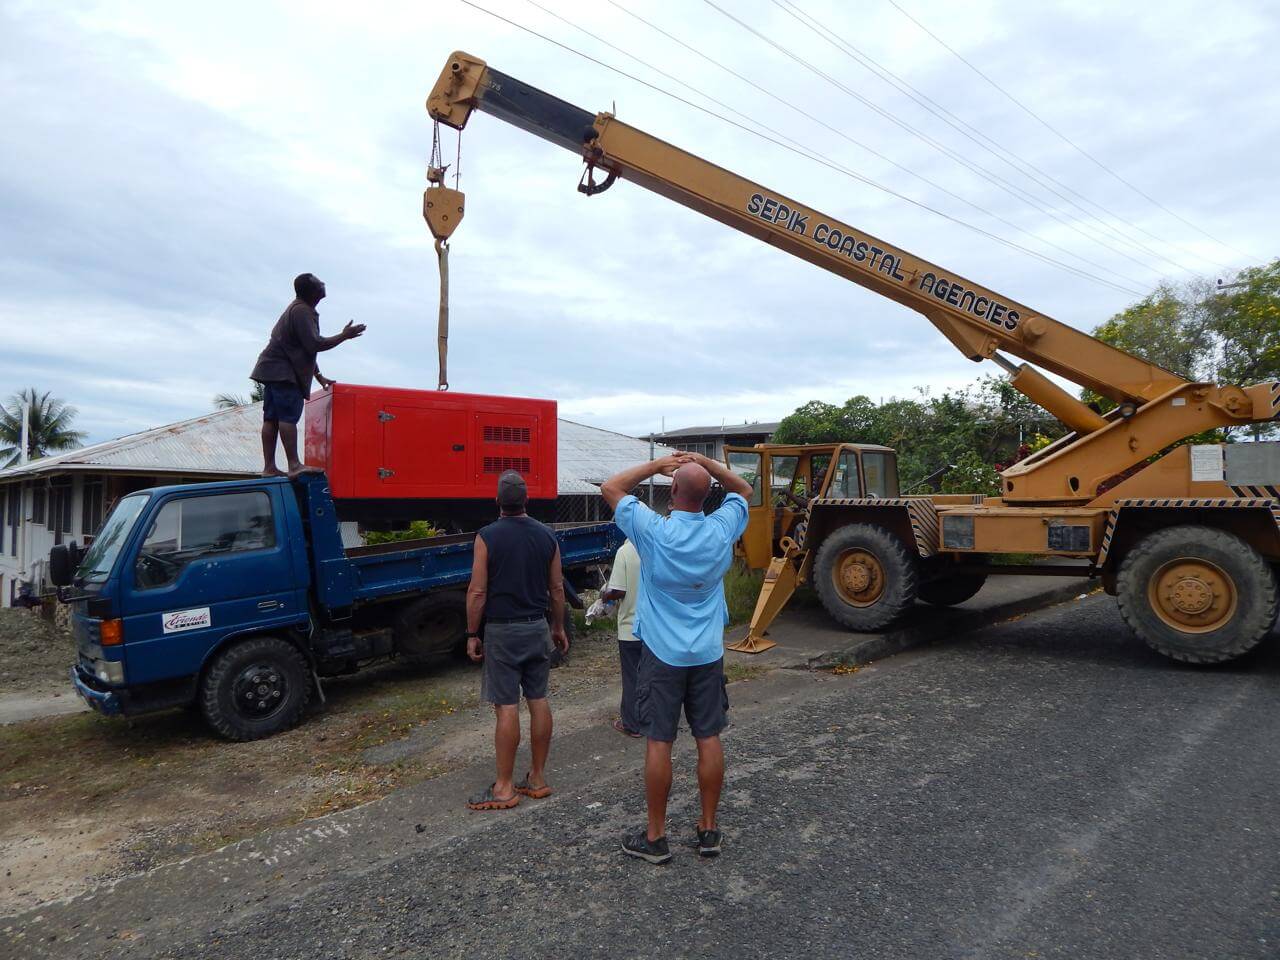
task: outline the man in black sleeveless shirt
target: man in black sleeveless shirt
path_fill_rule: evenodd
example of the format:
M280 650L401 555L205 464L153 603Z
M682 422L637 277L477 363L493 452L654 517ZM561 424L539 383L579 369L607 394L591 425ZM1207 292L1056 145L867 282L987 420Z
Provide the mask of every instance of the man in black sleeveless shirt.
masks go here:
M497 500L501 518L480 531L475 542L472 574L467 594L467 646L470 659L484 662L481 697L495 706L496 781L483 792L469 799L468 806L476 810L508 809L517 805L522 795L537 799L551 795L544 772L552 731L552 714L546 698L550 666L548 634L563 655L569 646L564 626L565 599L558 542L549 528L526 514L527 485L519 473L509 470L499 477ZM521 782L514 783L515 756L520 742L519 702L522 691L530 714L531 768ZM483 643L480 637L482 619L484 624ZM550 604L550 629L546 620Z

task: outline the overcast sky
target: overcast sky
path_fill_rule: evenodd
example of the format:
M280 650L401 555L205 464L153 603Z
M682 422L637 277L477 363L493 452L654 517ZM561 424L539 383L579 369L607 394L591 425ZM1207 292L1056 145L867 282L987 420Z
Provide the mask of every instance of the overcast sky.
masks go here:
M326 374L342 381L433 388L437 283L434 252L419 210L432 129L422 101L454 48L590 111L615 109L619 118L1080 328L1091 328L1138 296L1061 270L691 108L455 1L191 3L0 0L0 396L31 385L73 402L94 441L207 412L216 392L248 390L247 376L300 271L313 271L329 284L320 319L326 333L355 317L369 332L321 360ZM898 1L903 8L1066 136L1189 224L1114 179L1003 96L886 1L795 0L796 6L990 139L988 152L946 125L769 0L718 0L720 6L816 68L810 71L701 0L538 0L573 23L676 77L663 77L523 0L478 0L484 6L716 111L703 93L907 197L1136 291L1196 275L1212 277L1279 254L1280 6L1272 2L1067 3ZM877 399L961 386L996 367L967 362L920 316L625 182L592 199L575 192L581 164L573 155L480 114L462 135L462 181L468 212L452 243L451 383L456 390L557 398L563 417L627 432L781 417L811 398L838 403L859 392ZM626 7L820 121L788 108L627 15ZM1016 171L1018 161L1030 161L1091 218ZM976 173L853 97L855 93L981 170Z

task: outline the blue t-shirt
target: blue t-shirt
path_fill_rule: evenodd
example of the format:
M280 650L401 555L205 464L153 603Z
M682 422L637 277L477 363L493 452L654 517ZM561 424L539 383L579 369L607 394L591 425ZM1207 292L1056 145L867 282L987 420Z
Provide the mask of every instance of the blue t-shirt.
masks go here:
M664 663L685 668L713 662L723 656L723 631L729 619L722 581L731 564L734 544L748 525L748 503L739 494L728 493L718 510L707 516L700 512L672 511L669 517L660 516L633 496L624 496L615 509L615 521L640 553L640 586L633 632Z

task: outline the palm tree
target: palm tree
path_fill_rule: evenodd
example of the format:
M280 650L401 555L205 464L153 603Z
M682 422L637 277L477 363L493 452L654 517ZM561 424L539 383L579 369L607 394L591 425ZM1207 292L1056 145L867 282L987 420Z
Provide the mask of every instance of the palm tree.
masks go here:
M6 467L15 466L20 460L22 429L22 410L24 402L30 404L27 453L29 459L38 459L54 452L74 449L83 444L86 435L82 432L72 429L72 423L77 414L76 408L46 392L41 394L33 387L12 396L6 405L0 405L0 461Z
M222 393L215 396L213 402L216 409L228 409L263 401L263 385L253 380L253 385L247 399L242 395L230 393Z

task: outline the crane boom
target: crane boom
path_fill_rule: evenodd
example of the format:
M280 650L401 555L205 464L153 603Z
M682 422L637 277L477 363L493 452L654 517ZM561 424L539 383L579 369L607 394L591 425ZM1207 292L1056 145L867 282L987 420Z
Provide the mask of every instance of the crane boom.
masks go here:
M994 359L1012 374L1012 384L1061 419L1075 433L1004 474L1004 498L1021 502L1079 502L1091 500L1109 477L1153 455L1175 441L1207 429L1271 418L1278 411L1268 384L1246 390L1190 382L1157 365L1119 349L774 190L755 183L603 113L592 114L496 70L471 55L454 52L426 102L434 120L461 130L476 109L583 156L588 166L578 189L590 195L608 188L616 178L625 179L854 282L924 315L970 360ZM1105 419L1030 366L1009 364L998 351L1016 356L1117 402L1119 412Z

